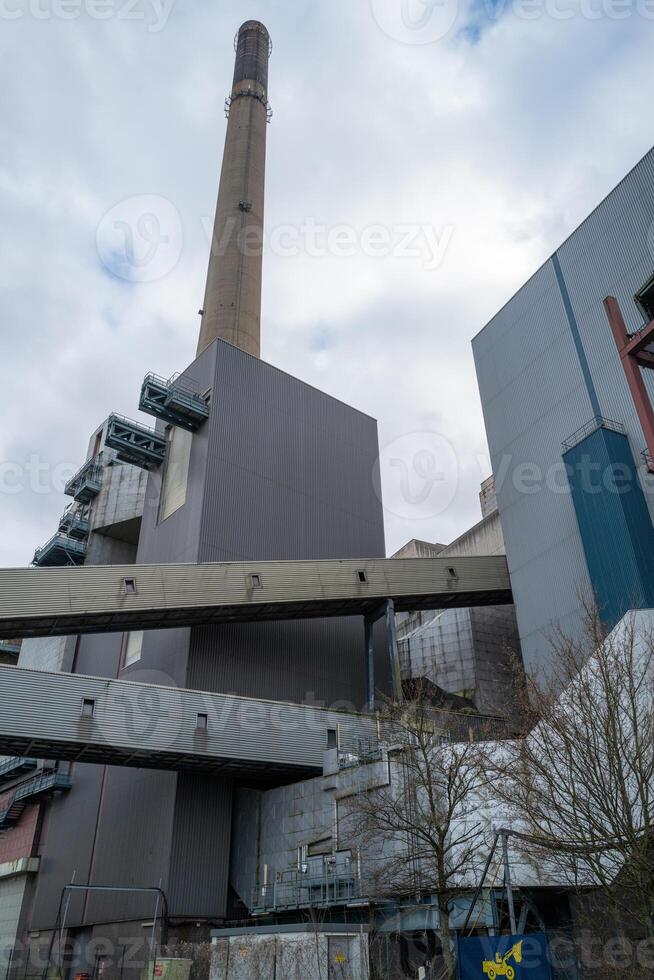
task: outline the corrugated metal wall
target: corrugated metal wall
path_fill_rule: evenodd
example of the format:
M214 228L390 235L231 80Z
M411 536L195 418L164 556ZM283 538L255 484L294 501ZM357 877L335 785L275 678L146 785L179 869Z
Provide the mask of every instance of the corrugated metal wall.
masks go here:
M576 518L562 463L562 442L595 414L554 266L551 259L534 275L472 342L523 648L527 663L541 662L549 657L547 635L555 621L572 632L580 629L580 594L589 595L590 584ZM618 296L630 330L643 324L632 297L654 269L652 226L654 219L654 154L652 150L556 253L601 414L625 425L636 460L645 444L602 302L608 294ZM519 471L523 464L533 464L535 469ZM647 382L654 397L654 378ZM648 505L654 514L651 494Z
M228 894L233 785L229 780L182 773L179 778L175 809L170 872L169 898L171 914L220 917L225 914Z

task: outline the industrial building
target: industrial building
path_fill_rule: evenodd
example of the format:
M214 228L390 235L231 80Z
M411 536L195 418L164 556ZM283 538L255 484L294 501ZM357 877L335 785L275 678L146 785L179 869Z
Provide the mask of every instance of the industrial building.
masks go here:
M608 627L612 627L629 608L654 606L654 480L652 473L654 379L651 372L654 305L652 225L654 218L654 151L650 151L475 338L473 349L516 608L522 652L527 666L547 660L548 634L556 623L573 635L579 629L583 600L595 598Z
M249 20L239 30L215 225L195 359L168 380L149 363L133 405L153 419L151 426L117 411L92 431L86 458L65 489L70 502L29 569L0 569L0 980L62 975L145 977L160 947L213 941L215 980L246 976L255 953L273 976L291 947L311 949L305 978L334 963L349 964L351 978L368 976L368 933L393 936L393 955L413 970L399 939L419 933L430 940L424 963L437 951L439 919L428 879L418 873L407 898L385 901L373 883L383 854L351 844L342 817L352 796L401 778L400 752L374 710L380 698L404 699L417 681L426 685L439 722L438 739L472 743L477 726L490 724L501 740L512 734L507 692L513 656L544 663L549 625L578 628L584 588L596 597L609 628L634 607L654 606L652 459L654 452L650 339L654 312L650 226L654 212L653 150L476 338L473 345L494 473L481 487L481 521L448 545L414 540L386 559L382 505L371 480L379 452L376 420L260 360L262 254L250 245L263 237L270 38L264 25ZM522 921L549 928L557 916L533 900L534 890L561 884L527 863L515 873ZM468 921L479 873L461 879L461 898L451 906L452 929ZM479 928L500 928L493 888ZM492 835L492 814L479 812Z
M378 747L384 738L373 712L376 698L403 695L396 615L439 609L513 607L503 549L465 548L426 560L386 558L382 505L371 478L379 452L376 421L259 359L262 254L251 244L262 239L271 41L263 24L248 20L237 33L234 83L227 105L226 142L196 358L168 380L147 365L133 405L153 419L152 426L130 418L132 407L121 407L91 433L86 458L64 490L70 499L51 538L35 552L32 568L0 571L0 635L15 663L21 636L18 666L3 661L0 785L0 977L37 977L49 970L138 976L162 942L209 941L212 931L262 912L304 931L307 889L296 850L321 863L326 888L311 891L308 904L333 918L360 921L353 955L361 956L362 921L370 915L364 894L341 882L342 872L351 883L356 855L341 853L336 836L330 843L321 816L334 802L323 790L286 831L282 804ZM274 907L262 881L289 881L288 895ZM253 862L253 836L272 856ZM434 685L453 680L436 671Z

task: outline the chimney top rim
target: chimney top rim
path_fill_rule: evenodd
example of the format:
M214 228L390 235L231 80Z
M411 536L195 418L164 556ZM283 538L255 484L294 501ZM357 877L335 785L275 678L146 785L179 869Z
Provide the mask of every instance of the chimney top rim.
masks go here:
M251 30L259 31L270 37L269 31L262 22L255 20L248 20L242 24L238 31L238 35L246 31Z

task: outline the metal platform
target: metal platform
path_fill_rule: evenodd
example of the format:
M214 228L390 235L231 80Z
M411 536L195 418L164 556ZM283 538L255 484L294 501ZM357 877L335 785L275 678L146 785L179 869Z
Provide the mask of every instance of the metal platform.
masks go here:
M78 503L87 504L102 490L102 463L99 456L86 461L80 469L64 487L64 494L73 497Z
M369 716L291 704L101 678L0 666L0 752L13 755L144 768L217 772L257 777L257 782L275 784L287 777L302 778L321 772L329 732L337 732L342 751L354 753L360 743L377 737L377 719ZM48 706L35 713L35 704Z
M350 616L378 617L389 600L394 601L395 611L509 604L513 601L505 556L448 559L384 559L300 562L252 562L201 564L100 566L53 569L41 568L0 570L0 638L8 638L157 629L231 622L246 622Z
M170 379L164 379L150 372L145 378L142 386L139 406L140 410L175 426L180 427L192 432L196 431L209 415L209 407L207 401L185 380L177 376Z
M147 470L152 470L161 465L165 457L166 445L165 439L157 434L154 430L117 414L113 414L108 418L105 442L106 446L115 450L119 461L140 467Z
M83 540L87 538L90 532L90 523L88 507L72 503L66 509L60 519L58 529L60 533L79 540Z
M86 542L63 533L57 533L41 548L36 550L33 560L34 565L41 568L47 567L78 566L84 563L87 547Z

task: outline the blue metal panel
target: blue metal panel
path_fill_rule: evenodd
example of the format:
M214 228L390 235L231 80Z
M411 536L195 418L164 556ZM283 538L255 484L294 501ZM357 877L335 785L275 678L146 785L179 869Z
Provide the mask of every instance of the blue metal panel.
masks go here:
M611 629L630 608L644 608L654 606L654 531L627 436L601 423L588 435L563 454L573 501L592 585L603 622Z

